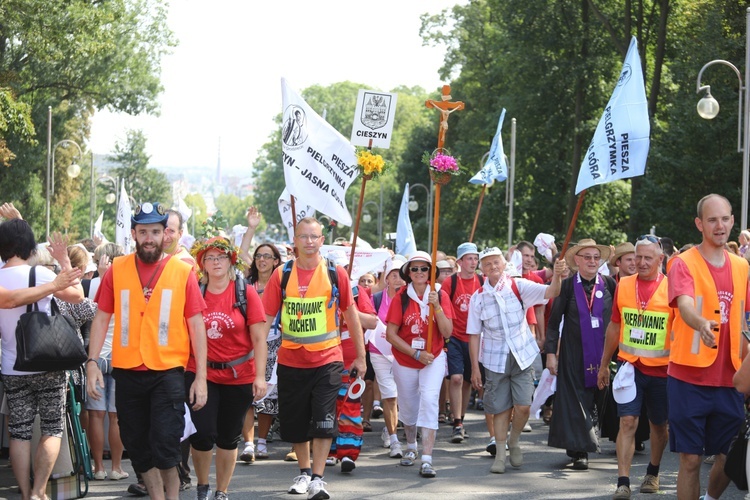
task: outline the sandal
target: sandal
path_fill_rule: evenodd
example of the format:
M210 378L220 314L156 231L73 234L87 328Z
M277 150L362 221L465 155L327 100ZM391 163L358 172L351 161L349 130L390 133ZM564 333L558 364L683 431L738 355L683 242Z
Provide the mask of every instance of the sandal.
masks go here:
M447 417L446 413L440 413L439 416L438 420L439 424L445 424L447 421Z
M372 432L372 426L370 422L366 420L365 419L362 423L363 432Z

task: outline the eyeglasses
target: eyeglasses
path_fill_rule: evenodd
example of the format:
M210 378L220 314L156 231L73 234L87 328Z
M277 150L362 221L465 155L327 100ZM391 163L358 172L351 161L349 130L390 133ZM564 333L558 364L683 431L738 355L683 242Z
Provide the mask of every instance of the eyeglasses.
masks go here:
M661 249L662 245L660 239L653 235L649 234L645 234L643 235L642 235L637 238L637 242L643 241L645 240L655 244L658 244Z
M322 237L322 235L305 234L301 234L296 236L299 240L314 241Z
M600 255L579 254L575 255L585 260L586 261L596 261L600 260Z
M208 256L204 257L204 262L218 262L223 261L229 259L229 256L225 255L219 255L217 256Z
M452 274L452 272L453 270L449 268L443 268L445 269L441 269L438 271L442 274Z
M429 271L431 267L427 266L421 266L419 267L410 267L409 270L414 273L419 272L420 272L424 273Z
M263 260L261 259L270 260L274 260L275 258L276 257L272 254L265 253L263 254L258 254L255 256L255 260Z

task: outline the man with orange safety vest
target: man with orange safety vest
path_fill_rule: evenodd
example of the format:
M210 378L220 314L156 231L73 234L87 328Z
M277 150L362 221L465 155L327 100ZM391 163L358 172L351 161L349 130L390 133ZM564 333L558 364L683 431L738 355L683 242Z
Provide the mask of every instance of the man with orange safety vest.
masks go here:
M615 351L619 347L618 358L621 362L613 388L619 419L619 431L617 435L616 446L618 462L618 481L613 500L629 499L631 494L629 474L635 448L635 436L643 404L647 407L652 442L650 462L640 489L640 493L656 493L659 489L659 467L668 438L667 367L669 358L670 340L669 336L674 316L673 309L669 306L667 278L661 273L663 253L659 239L651 235L644 235L639 238L634 248L636 274L621 277L615 293L611 319L606 331L605 344L598 374L598 385L601 390L610 383L610 361Z
M272 275L264 291L262 299L267 318L265 328L267 332L279 311L282 334L282 343L278 351L278 395L281 436L283 440L293 443L300 469L287 493L305 495L314 500L330 498L323 480L326 458L337 430L336 403L344 369L338 317L340 310L348 326L356 357L348 369L350 374L356 372L363 376L366 370L364 341L357 309L354 305L348 275L342 267L329 262L320 255L320 249L324 241L321 224L315 218L305 217L296 224L295 243L298 258L289 266L279 266ZM312 468L310 458L309 440L312 440Z
M115 320L112 353L113 376L117 384L116 401L121 437L135 471L141 473L151 499L178 499L180 484L177 467L181 459L180 440L184 432L185 394L184 372L191 350L196 360L196 378L189 391L189 402L195 410L202 408L207 401L206 370L207 341L202 312L206 307L191 265L163 253L162 246L168 216L160 203L144 203L136 208L131 220L132 233L136 246L136 253L116 258L103 278L96 297L98 310L92 323L88 359L86 363L88 395L95 399L101 397L95 386L103 387L103 379L97 361L102 348L110 319L114 313Z
M669 440L671 451L680 453L680 463L677 481L677 498L698 498L700 490L700 468L703 454L716 456L709 478L706 500L719 498L730 482L723 469L729 445L745 416L743 397L733 386L733 375L739 369L747 343L743 336L748 286L748 261L725 250L734 222L731 205L723 196L712 194L701 199L697 206L696 228L702 233L702 242L673 259L668 274L668 286L670 305L676 308L668 370Z

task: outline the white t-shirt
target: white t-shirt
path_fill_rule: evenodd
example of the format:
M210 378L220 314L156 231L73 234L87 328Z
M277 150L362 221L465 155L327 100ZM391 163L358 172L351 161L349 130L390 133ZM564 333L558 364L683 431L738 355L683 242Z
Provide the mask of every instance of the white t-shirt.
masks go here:
M17 324L21 315L26 312L27 306L23 305L12 309L0 309L0 346L2 351L0 368L3 375L29 375L36 372L20 372L13 370L16 357L16 348L15 333ZM31 269L29 265L24 264L16 266L0 268L0 286L10 290L16 290L28 287L29 274ZM36 285L46 284L54 280L56 276L52 271L43 266L36 266ZM52 296L50 295L37 302L40 311L50 312L50 303Z
M114 315L112 315L109 323L108 328L102 348L100 352L99 358L106 359L111 361L112 344L114 329ZM90 281L88 298L94 299L101 283L101 277L97 276Z

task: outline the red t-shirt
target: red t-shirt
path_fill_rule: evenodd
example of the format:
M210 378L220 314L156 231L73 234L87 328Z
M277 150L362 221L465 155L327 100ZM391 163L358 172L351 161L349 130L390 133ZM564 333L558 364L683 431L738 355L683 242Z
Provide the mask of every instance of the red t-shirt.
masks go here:
M670 362L668 370L669 375L675 378L695 385L719 387L733 387L732 381L735 370L731 358L731 348L729 323L731 303L733 298L733 287L731 267L728 255L725 251L725 265L719 269L706 261L707 266L714 281L722 310L717 357L713 364L706 368L699 368L682 365ZM695 299L695 292L694 281L686 264L680 259L674 259L669 271L668 292L670 306L677 308L677 297L685 295Z
M466 331L469 303L472 294L481 287L479 277L475 275L468 279L462 278L457 274L456 289L452 300L453 312L453 330L452 337L465 342L469 342L469 336ZM442 292L447 295L450 301L453 280L450 276L442 282Z
M528 325L538 325L535 307L529 307L526 311L526 317ZM536 274L539 271L534 271L522 275L522 278L526 279L535 283L541 284L545 284L544 280Z
M342 335L341 347L344 361L344 366L348 368L356 357L356 350L353 342L348 334L348 328L342 315L340 318L340 322ZM358 284L358 295L355 300L358 311L365 314L376 314L372 301L365 288Z
M664 276L659 274L659 279L653 280L643 280L637 278L638 284L637 288L638 294L638 298L641 303L641 308L645 309L651 297L654 293ZM667 376L667 366L654 366L644 365L639 359L634 365L642 373L649 376L664 378ZM620 288L618 284L612 304L612 309L611 322L622 324L621 312L618 305L618 297Z
M298 368L313 368L323 366L337 361L343 363L342 349L338 346L333 347L319 351L309 351L303 347L295 349L289 349L282 346L278 351L278 363L286 366ZM266 315L276 316L281 306L280 274L274 271L267 284L262 297L262 301ZM347 310L353 304L351 289L348 285L350 279L342 267L336 266L339 286L339 307L342 312ZM300 294L303 298L315 270L306 270L295 266L297 270Z
M202 312L207 335L207 359L216 362L227 362L243 357L253 349L253 345L249 330L249 325L265 322L266 316L260 299L255 289L248 285L246 289L247 307L247 323L240 308L233 307L235 302L235 283L231 282L221 294L214 294L206 290L205 297L207 308ZM256 372L254 359L252 358L245 362L233 367L237 375L236 379L231 368L220 370L208 367L207 372L207 380L218 384L231 385L250 384L254 382ZM195 359L191 352L187 367L187 371L196 372Z
M421 319L419 305L414 301L409 299L405 314L402 314L402 295L407 293L407 286L401 288L393 298L388 313L387 322L399 326L398 334L410 347L413 339L420 337L426 341L428 322ZM393 355L400 365L408 367L420 369L424 367L423 363L394 348ZM432 353L436 358L443 348L444 340L437 327L437 319L433 313L433 332ZM441 290L440 295L440 305L447 318L454 319L449 296Z

